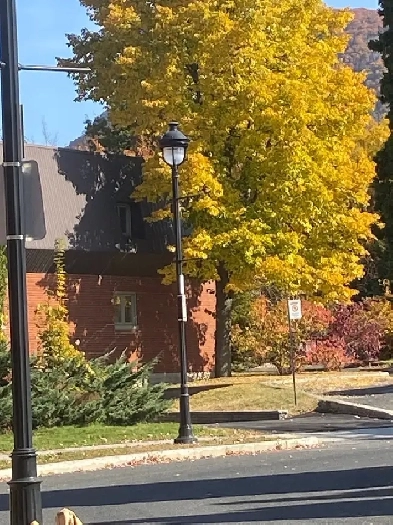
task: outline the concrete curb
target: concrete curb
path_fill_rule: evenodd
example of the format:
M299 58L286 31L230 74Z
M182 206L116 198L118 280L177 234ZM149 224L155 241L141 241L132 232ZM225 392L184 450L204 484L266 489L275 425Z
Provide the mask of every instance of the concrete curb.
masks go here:
M356 416L388 420L393 420L393 411L374 407L367 405L358 404L336 399L331 399L323 398L319 400L316 412L341 414L358 415Z
M194 424L205 424L226 423L269 420L274 421L285 419L288 417L288 411L284 410L274 410L270 411L264 410L262 411L254 410L248 411L195 411L191 412L191 419ZM172 422L179 423L180 419L179 412L169 412L162 415L156 420L160 422Z
M152 463L164 463L172 461L198 460L199 459L223 457L233 455L253 455L268 451L315 447L322 442L316 437L295 438L281 439L278 437L277 439L263 442L247 443L228 445L216 445L194 448L183 448L113 456L109 456L75 461L67 461L55 463L51 463L38 466L38 476L44 476L80 472L94 471L103 469L121 467L134 467L140 465ZM2 469L0 472L0 481L8 481L11 477L12 473L11 469Z

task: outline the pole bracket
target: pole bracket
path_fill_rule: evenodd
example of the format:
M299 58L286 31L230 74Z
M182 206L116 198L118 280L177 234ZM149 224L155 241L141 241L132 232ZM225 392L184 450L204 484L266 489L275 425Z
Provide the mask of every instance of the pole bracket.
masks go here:
M3 162L2 165L4 167L21 167L22 165L22 163L20 162Z

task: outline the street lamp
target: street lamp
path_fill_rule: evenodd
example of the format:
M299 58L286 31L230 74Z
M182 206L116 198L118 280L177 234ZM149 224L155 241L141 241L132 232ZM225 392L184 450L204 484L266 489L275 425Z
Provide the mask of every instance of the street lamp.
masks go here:
M186 336L185 332L187 319L187 309L185 292L184 277L182 267L183 258L182 249L182 236L180 203L179 192L179 176L178 167L184 162L189 142L189 138L184 135L178 128L178 122L169 122L169 129L163 136L160 141L160 147L164 161L172 168L173 217L173 221L176 241L176 266L178 310L178 320L180 351L181 373L180 416L180 424L178 437L173 441L177 444L186 444L195 443L197 440L193 434L190 412L188 384L187 381L187 363Z

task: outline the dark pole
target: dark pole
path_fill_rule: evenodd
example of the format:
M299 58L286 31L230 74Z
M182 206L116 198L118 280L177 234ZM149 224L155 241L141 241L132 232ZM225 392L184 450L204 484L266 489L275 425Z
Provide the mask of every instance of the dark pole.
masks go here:
M288 305L288 322L289 334L290 356L290 362L292 377L294 400L295 407L297 404L297 398L296 375L296 339L295 328L294 328L289 309L289 303Z
M179 174L177 164L172 165L172 177L174 228L176 240L176 269L178 298L178 320L181 367L181 382L180 405L180 424L178 437L174 440L176 444L186 444L195 443L197 440L193 434L190 412L188 384L187 379L187 363L186 340L186 332L187 312L184 279L182 267L183 256L182 251L182 242L181 219L179 191Z
M28 341L27 320L26 267L24 229L22 210L22 152L19 95L16 17L15 0L0 0L0 18L2 66L1 79L3 142L3 161L6 203L9 311L12 370L13 415L14 449L12 453L12 478L10 482L10 501L11 525L29 525L35 520L42 525L42 508L40 488L40 481L37 476L37 456L32 444L31 384Z

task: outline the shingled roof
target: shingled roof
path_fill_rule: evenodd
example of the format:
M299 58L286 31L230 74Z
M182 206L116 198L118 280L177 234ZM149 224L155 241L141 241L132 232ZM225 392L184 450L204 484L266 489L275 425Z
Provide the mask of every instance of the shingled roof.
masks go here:
M173 232L170 222L148 223L143 219L151 214L152 206L146 202L136 203L129 198L133 190L141 182L141 173L142 159L135 157L108 157L99 153L70 149L31 145L25 145L25 158L29 163L24 175L24 200L27 232L33 240L27 240L26 245L27 249L52 250L57 239L64 239L70 249L94 252L99 251L118 251L121 235L116 204L126 202L131 204L133 229L131 251L141 253L166 253L166 246L173 241ZM0 224L0 243L5 241L5 226L3 172L0 176Z

